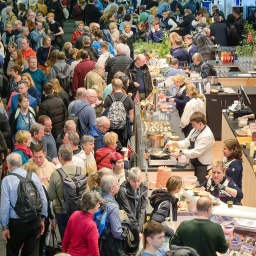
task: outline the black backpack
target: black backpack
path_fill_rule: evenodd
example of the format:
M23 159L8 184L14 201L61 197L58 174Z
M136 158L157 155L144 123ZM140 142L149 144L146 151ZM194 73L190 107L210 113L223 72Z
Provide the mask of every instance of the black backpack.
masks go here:
M7 78L1 70L0 73L0 95L2 98L6 98L7 96L8 89L9 83Z
M69 216L74 212L78 210L80 210L80 200L82 196L83 193L85 192L87 183L86 178L86 174L81 174L81 167L76 167L76 170L75 177L72 178L65 173L62 168L60 168L56 170L58 172L62 179L63 185L63 198L61 199L58 197L59 202L62 208L63 214L68 214Z
M62 88L68 93L69 93L70 89L70 78L68 74L66 74L67 70L69 66L70 65L66 64L63 71L59 70L55 65L52 67L56 73L57 76L56 76L59 81Z
M201 69L201 71L205 64L206 65L210 68L210 70L208 76L217 76L217 73L213 65L209 63L203 63Z
M32 180L32 174L31 172L27 172L27 174L25 178L15 173L11 173L11 175L14 175L20 179L20 182L18 186L17 193L18 197L17 198L16 204L14 207L11 205L14 210L19 217L19 218L23 220L28 221L32 220L39 216L41 216L42 205L42 201L37 187L33 181Z

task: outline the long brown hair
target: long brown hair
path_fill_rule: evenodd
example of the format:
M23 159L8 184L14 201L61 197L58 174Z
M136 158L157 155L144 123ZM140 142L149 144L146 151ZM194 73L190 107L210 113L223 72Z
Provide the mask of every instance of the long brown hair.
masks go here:
M228 160L234 159L238 159L242 161L242 150L240 145L236 139L229 139L225 141L224 144L231 152L231 155Z
M14 60L14 63L21 66L24 65L24 62L21 51L18 49L15 50L17 54L17 58L18 59Z

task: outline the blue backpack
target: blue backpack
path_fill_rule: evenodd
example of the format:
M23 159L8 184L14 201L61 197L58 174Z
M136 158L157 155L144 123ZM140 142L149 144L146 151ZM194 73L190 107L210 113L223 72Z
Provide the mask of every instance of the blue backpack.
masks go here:
M93 219L97 226L100 237L101 235L105 229L106 223L107 214L106 209L106 203L108 203L104 200L100 207L100 208L94 215Z

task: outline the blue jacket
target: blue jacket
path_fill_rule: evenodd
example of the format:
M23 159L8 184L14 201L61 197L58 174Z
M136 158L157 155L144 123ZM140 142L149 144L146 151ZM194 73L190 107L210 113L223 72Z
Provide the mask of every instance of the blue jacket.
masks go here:
M234 180L234 181L241 190L242 188L242 182L243 166L241 160L237 159L234 159L230 164L227 170L226 171L226 175Z
M193 15L194 14L196 13L196 7L197 9L196 4L194 1L195 0L191 0L183 6L182 9L181 13L184 13L185 8L186 9L190 9Z
M161 30L157 31L153 33L151 30L148 36L148 40L152 40L152 42L160 43L162 42L162 38L164 34L165 33Z
M123 231L122 229L120 216L119 211L119 206L115 199L112 195L102 192L101 195L103 198L107 200L106 209L107 215L106 224L106 228L109 229L115 239L116 238L122 240L123 237L122 236Z
M22 165L26 164L30 158L29 157L29 156L25 154L25 153L20 150L14 149L13 152L20 154L20 155L22 159Z
M9 115L11 115L13 111L15 111L18 107L18 99L20 95L21 94L15 94L12 98L11 102L10 111ZM30 106L34 109L36 109L37 103L37 99L36 99L30 95L28 93L29 102L29 106Z
M176 12L177 7L178 8L180 12L181 8L182 10L182 5L176 0L174 0L170 5L171 11Z
M166 10L167 11L171 10L170 9L169 4L166 2L163 3L158 6L158 10L157 15L158 17L162 17L162 11Z
M182 67L182 62L188 61L186 62L189 63L190 61L190 56L188 52L184 47L185 46L179 46L181 47L177 47L172 54L173 57L178 59Z
M198 52L197 46L193 43L189 46L188 50L190 57L190 63L194 62L192 60L192 58L193 54Z
M97 49L99 55L101 55L100 48L101 43L106 42L104 41L103 41L99 42L101 41L98 41L94 42L91 46L96 49ZM108 49L110 53L114 56L116 55L113 47L109 42L109 49Z
M98 129L96 125L95 125L90 129L89 134L91 136L95 139L94 144L94 152L95 152L100 148L104 147L105 145L103 139L104 135L105 135L102 131Z

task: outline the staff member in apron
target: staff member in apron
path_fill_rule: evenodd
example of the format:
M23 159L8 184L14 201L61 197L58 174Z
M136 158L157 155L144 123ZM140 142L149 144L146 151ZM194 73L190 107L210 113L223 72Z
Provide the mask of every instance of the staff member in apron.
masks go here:
M190 120L190 124L191 122L193 128L189 134L188 137L181 141L176 142L171 140L166 144L165 148L172 146L177 147L182 149L187 148L188 149L180 151L173 154L177 159L182 153L188 159L190 159L191 164L193 164L195 171L195 176L197 177L200 184L204 182L208 173L208 172L212 167L212 148L215 142L213 134L209 127L206 124L206 118L204 114L200 112L196 112L191 115Z

